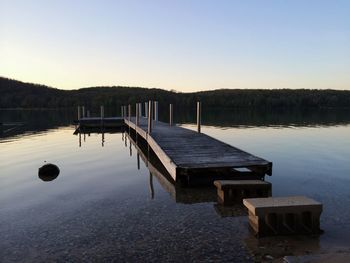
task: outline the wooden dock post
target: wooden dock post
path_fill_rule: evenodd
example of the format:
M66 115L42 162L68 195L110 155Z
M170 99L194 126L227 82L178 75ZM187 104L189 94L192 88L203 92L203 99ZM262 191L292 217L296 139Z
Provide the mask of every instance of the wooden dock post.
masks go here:
M169 125L172 126L173 124L173 104L169 104Z
M158 101L154 101L154 121L158 121Z
M128 119L130 122L131 118L131 106L129 103L128 108Z
M82 117L85 118L85 106L82 106Z
M104 106L102 105L101 104L100 109L101 120L103 120L104 116Z
M142 116L142 103L138 103L139 105L139 118L143 117Z
M127 118L127 108L124 104L123 109L124 107L123 113L124 111L124 118Z
M121 106L121 117L124 117L124 106Z
M201 102L198 101L197 104L197 130L199 134L201 131Z
M148 118L148 102L145 102L145 106L144 104L145 108L145 118Z
M136 127L139 126L139 108L140 104L138 103L136 103L136 110L135 108L136 112L135 111L136 114L135 116L136 120L135 121Z
M79 122L81 117L80 112L80 106L78 106L77 109L77 116Z
M153 118L152 113L152 101L150 100L148 104L148 134L151 134L152 130L152 116Z

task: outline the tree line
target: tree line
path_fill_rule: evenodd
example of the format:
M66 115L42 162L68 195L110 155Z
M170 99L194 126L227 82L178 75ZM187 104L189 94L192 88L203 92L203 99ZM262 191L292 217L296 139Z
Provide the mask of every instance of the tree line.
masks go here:
M229 107L252 108L266 108L270 109L285 108L350 108L350 91L344 90L331 90L285 89L264 90L266 89L227 89L187 93L176 92L153 88L125 87L118 86L108 87L98 87L84 88L76 90L64 90L53 88L47 86L23 82L11 79L0 77L0 108L64 108L82 105L92 109L97 108L101 105L108 107L118 108L122 105L132 104L149 100L158 100L161 107L172 103L178 107L193 107L197 101L201 101L207 107Z

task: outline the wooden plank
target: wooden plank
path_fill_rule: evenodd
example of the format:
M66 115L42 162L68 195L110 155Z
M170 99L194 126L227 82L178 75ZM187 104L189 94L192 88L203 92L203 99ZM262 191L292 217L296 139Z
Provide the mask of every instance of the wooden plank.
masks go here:
M271 162L265 160L204 134L191 130L176 126L172 126L158 121L154 123L150 134L148 134L148 124L146 118L140 118L139 125L135 127L135 117L129 119L125 119L125 123L143 137L161 161L169 173L176 182L177 169L206 169L213 168L217 169L222 168L247 168L262 173L271 174Z

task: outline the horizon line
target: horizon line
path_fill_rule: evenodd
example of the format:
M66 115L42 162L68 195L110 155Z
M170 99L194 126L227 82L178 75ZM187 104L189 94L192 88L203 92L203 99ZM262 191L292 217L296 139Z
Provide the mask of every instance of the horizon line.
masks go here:
M192 93L196 93L216 91L231 90L259 90L263 91L286 90L299 90L320 91L343 91L350 92L350 90L348 89L336 89L328 88L324 89L310 88L224 88L212 89L193 91L181 91L173 89L169 89L154 87L132 86L123 86L112 84L114 85L105 85L91 86L76 88L67 89L61 88L56 87L45 84L39 83L29 82L1 75L0 74L0 78L21 82L25 84L29 84L43 86L48 88L55 89L63 91L76 91L84 89L97 88L113 88L117 87L122 88L130 88L151 89L155 89L162 90L175 93L185 93L183 94Z

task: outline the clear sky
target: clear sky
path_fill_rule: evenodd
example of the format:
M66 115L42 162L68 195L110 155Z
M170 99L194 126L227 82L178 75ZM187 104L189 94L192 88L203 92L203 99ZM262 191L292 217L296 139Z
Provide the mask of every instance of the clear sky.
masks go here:
M100 85L116 85L154 87L184 91L191 91L226 88L317 88L350 89L350 1L295 0L226 0L120 0L0 0L0 75L24 81L44 84L58 88L71 89Z

